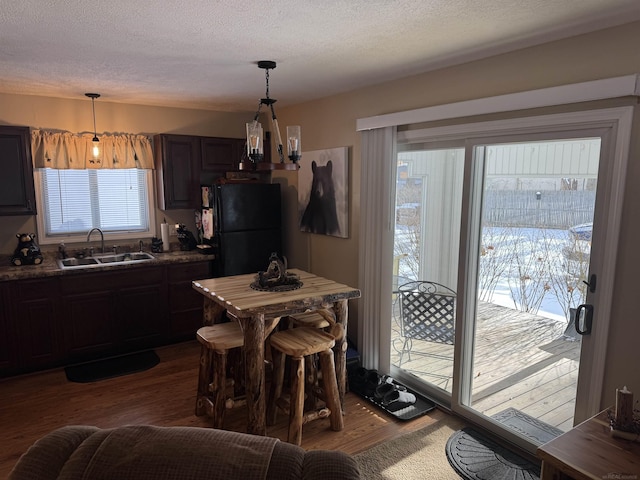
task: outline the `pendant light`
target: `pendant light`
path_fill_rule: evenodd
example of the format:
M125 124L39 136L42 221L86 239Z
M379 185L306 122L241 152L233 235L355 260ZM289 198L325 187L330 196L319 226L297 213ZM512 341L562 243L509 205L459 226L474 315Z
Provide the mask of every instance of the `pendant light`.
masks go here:
M279 129L278 122L273 105L277 100L270 98L269 93L269 70L276 68L276 62L267 60L257 62L258 67L265 70L266 88L266 93L265 98L260 99L259 105L252 122L246 124L246 134L247 156L251 159L253 166L263 168L264 151L263 150L263 130L262 126L258 120L263 104L270 108L272 125L276 137L277 145L277 149L280 160L280 164L272 164L269 162L268 168L274 168L295 169L299 168L298 163L301 157L301 137L300 126L293 126L287 127L287 135L288 157L291 163L285 164L281 134Z
M94 127L94 136L92 140L93 144L93 149L92 151L94 159L99 158L100 153L99 144L99 140L97 136L96 124L95 107L95 99L100 97L100 94L96 93L85 93L85 96L91 98L92 102L93 119Z

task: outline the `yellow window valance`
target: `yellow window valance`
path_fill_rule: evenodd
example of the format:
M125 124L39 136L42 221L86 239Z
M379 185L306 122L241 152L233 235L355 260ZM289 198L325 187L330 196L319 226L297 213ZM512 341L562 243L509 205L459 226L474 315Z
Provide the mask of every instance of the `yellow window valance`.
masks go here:
M98 158L94 158L92 151L93 145L93 133L75 134L70 132L52 131L32 129L31 134L33 163L35 168L74 169L128 169L132 168L147 169L154 169L153 152L149 137L138 134L103 134L99 136L100 154Z

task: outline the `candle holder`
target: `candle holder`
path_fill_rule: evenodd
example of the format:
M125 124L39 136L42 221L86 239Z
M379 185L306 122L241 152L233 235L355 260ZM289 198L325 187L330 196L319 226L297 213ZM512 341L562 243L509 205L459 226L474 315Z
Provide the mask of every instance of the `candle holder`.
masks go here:
M633 393L628 390L626 386L622 389L616 389L616 402L614 411L608 410L607 413L610 424L612 436L633 441L640 441L640 411L633 409Z
M288 158L295 164L297 164L301 158L301 132L300 126L287 126L287 139L288 151L289 153Z

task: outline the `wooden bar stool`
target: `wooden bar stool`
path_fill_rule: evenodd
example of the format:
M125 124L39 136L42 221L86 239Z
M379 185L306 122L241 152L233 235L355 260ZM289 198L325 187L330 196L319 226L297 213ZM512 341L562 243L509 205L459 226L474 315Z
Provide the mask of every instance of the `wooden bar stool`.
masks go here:
M333 336L337 343L344 337L344 330L343 326L337 323L335 313L330 309L325 308L302 313L289 315L290 326L294 327L310 327L322 329ZM305 356L305 375L307 386L316 385L318 381L317 360L317 355ZM307 395L305 402L305 407L308 411L314 408L318 400L311 390Z
M226 404L233 406L233 401L229 402L227 396L227 358L229 350L244 346L243 332L237 321L230 322L201 327L197 332L197 339L202 344L200 359L196 412L198 416L206 414L213 418L213 427L222 429Z
M317 328L304 327L279 331L271 335L270 342L272 349L274 372L270 390L267 414L267 424L272 425L276 422L277 407L289 414L288 442L300 446L302 437L302 426L306 423L321 418L329 417L332 430L339 431L343 429L343 419L336 377L334 357L332 349L335 343L335 337ZM304 412L305 380L305 357L315 354L319 354L322 374L322 389L313 393L323 399L326 406L318 410ZM291 357L291 375L290 398L288 402L282 395L286 355Z

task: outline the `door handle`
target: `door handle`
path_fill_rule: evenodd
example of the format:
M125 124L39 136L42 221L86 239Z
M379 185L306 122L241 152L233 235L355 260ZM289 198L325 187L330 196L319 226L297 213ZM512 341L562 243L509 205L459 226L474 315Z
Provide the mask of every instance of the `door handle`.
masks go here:
M592 293L596 292L597 278L596 274L592 274L589 279L589 282L583 280L583 283L589 287L589 291Z
M575 328L577 333L581 335L590 335L592 327L593 309L593 305L587 304L582 304L577 307L575 315ZM581 314L584 310L584 316Z

